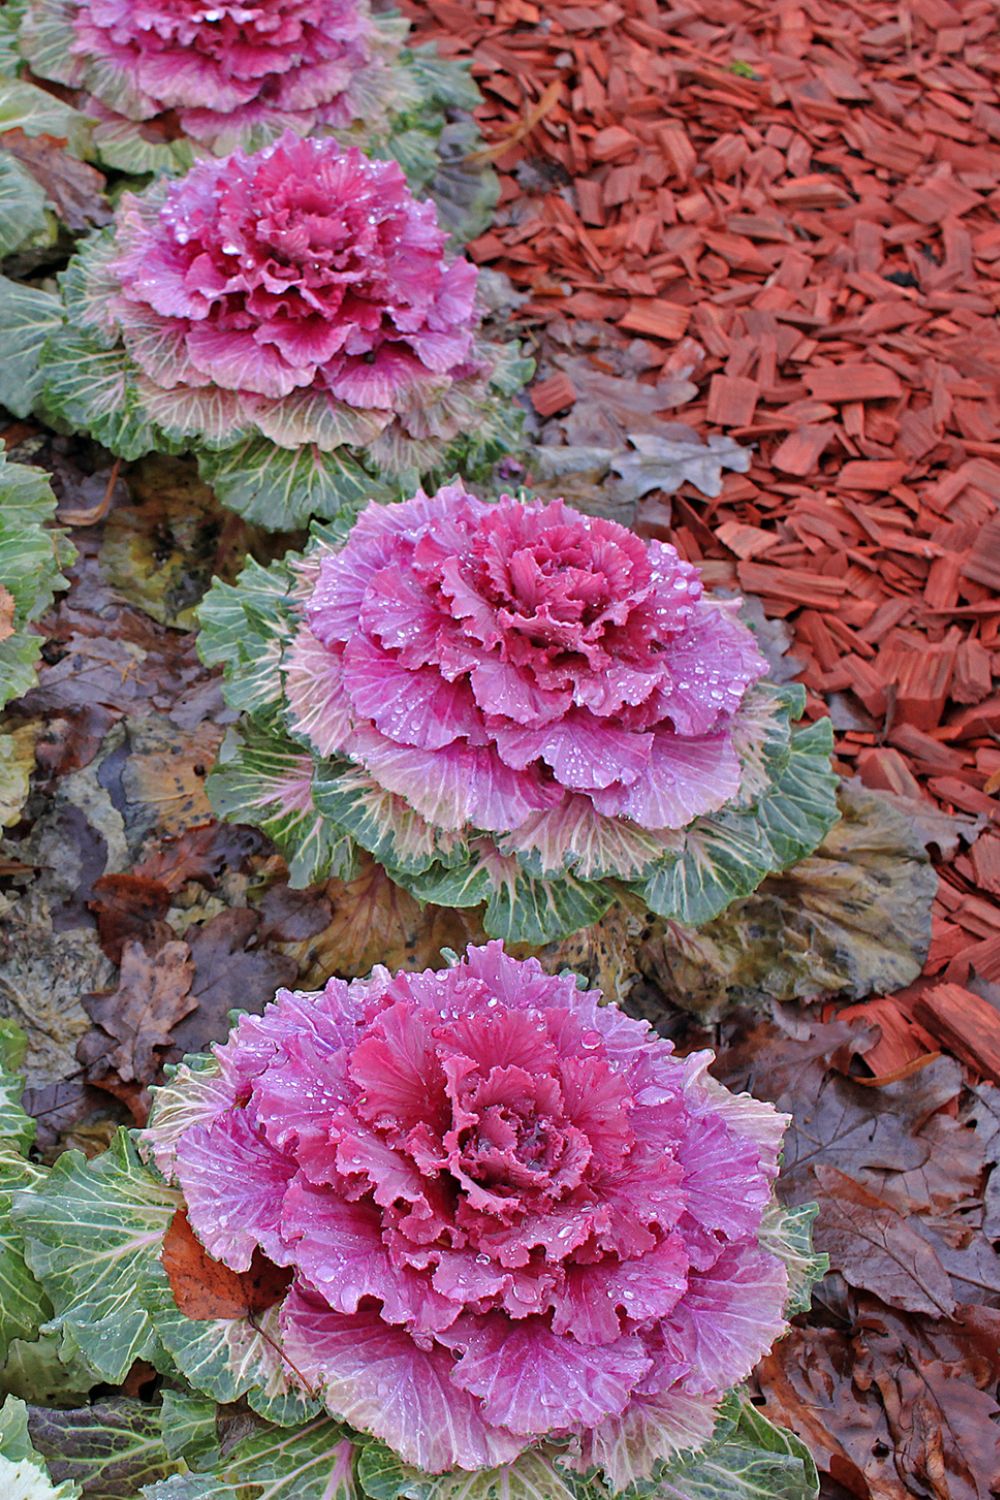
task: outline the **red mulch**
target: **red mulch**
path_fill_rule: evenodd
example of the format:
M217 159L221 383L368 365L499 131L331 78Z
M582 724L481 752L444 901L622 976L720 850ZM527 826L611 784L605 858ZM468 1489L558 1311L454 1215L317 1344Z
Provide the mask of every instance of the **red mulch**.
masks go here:
M503 178L501 215L471 251L529 294L522 317L604 320L610 341L643 338L644 380L693 362L699 399L676 414L704 431L723 429L756 450L748 475L729 474L717 502L682 491L674 540L716 583L737 585L790 623L814 712L833 708L841 767L867 783L987 821L969 851L943 864L927 973L939 981L929 1002L903 996L894 1012L905 1033L897 1062L922 1034L962 1053L951 1032L969 974L1000 981L1000 370L1000 26L995 0L678 0L574 0L542 6L523 0L409 0L418 35L450 54L470 56L486 100L479 119ZM555 374L536 393L536 409L548 414L576 399L567 376ZM982 1003L975 1027L1000 1028L996 1011Z

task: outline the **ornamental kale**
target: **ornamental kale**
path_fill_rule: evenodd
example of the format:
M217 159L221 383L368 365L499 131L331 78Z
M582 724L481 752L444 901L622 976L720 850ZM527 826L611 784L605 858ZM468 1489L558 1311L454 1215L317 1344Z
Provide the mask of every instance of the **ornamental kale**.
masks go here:
M48 339L40 355L41 408L130 459L154 449L196 452L203 475L223 501L259 523L280 530L374 493L388 497L419 475L489 452L505 425L500 392L514 390L528 369L480 339L475 267L463 257L449 258L433 203L414 200L398 164L368 160L358 149L289 135L260 153L201 162L179 181L161 180L142 195L124 194L113 224L84 247L62 279L65 321Z
M455 148L475 146L476 131L467 113L479 99L465 66L437 58L431 48L404 49L408 25L397 16L373 16L367 0L50 0L14 0L23 13L18 48L36 78L81 90L80 107L95 120L94 147L104 164L130 173L173 172L191 165L196 156L264 147L288 129L303 137L328 135L404 161L416 185L428 185ZM465 210L473 213L463 232L479 233L496 196L491 174L467 174Z
M174 110L183 133L212 147L223 136L241 145L257 126L290 125L305 135L322 126L347 126L364 114L366 99L380 100L392 82L387 60L377 53L378 38L368 5L362 0L275 0L267 4L192 0L29 0L21 34L21 49L38 76L84 89L105 119L116 114L140 123Z
M632 886L655 912L701 922L813 847L837 818L826 723L790 739L789 714L801 710L800 692L760 685L767 666L732 602L706 598L699 575L667 543L643 541L616 522L584 516L564 504L484 503L457 483L397 506L368 505L341 545L321 532L301 562L279 564L266 575L252 565L236 591L218 584L202 609L204 655L228 665L230 703L253 714L243 745L231 744L212 783L219 810L262 825L291 859L294 877L306 882L343 867L354 839L421 899L468 906L487 900L487 931L519 940L548 941L597 919L615 897L614 880Z
M559 1462L582 1473L599 1467L614 1492L649 1474L657 1463L709 1440L722 1394L743 1378L784 1328L787 1269L757 1240L774 1181L785 1117L747 1096L733 1096L706 1073L709 1052L677 1060L669 1044L566 976L549 977L534 960L518 963L492 942L442 973L395 974L378 967L367 982L331 980L318 995L283 991L261 1017L243 1016L207 1073L183 1069L161 1094L141 1147L183 1194L189 1223L209 1255L239 1273L260 1266L260 1253L293 1276L273 1325L289 1381L426 1473L501 1466L549 1437L564 1443Z

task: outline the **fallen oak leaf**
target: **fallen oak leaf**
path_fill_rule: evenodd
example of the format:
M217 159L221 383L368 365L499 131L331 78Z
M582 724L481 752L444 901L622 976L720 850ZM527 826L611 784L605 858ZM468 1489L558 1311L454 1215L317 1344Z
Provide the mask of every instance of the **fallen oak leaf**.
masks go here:
M28 136L20 127L3 132L2 148L16 158L31 174L43 189L58 215L71 230L80 231L109 223L112 216L104 197L105 178L97 169L71 155L66 149L66 139L46 134Z
M909 1225L899 1208L834 1167L820 1164L812 1169L819 1189L820 1212L815 1227L815 1246L830 1256L831 1263L851 1286L871 1292L887 1304L913 1312L950 1316L957 1305L950 1278L932 1246Z
M204 722L192 730L184 730L163 717L148 714L129 723L130 754L121 775L127 800L155 813L157 829L177 836L190 828L203 825L212 818L212 810L205 791L205 783L223 736L223 729L211 722Z
M215 820L189 828L180 835L168 835L158 840L150 854L134 867L133 874L162 885L173 896L188 882L195 881L212 890L224 869L239 870L246 859L262 851L266 842L262 834L248 826L220 823Z
M384 870L366 854L359 859L357 873L348 880L330 879L323 890L333 914L329 922L318 932L303 941L282 944L282 950L294 958L303 987L322 985L330 975L351 978L366 975L376 963L413 970L439 966L443 948L463 949L468 943L484 941L477 909L455 909L420 903L409 892L394 884Z
M299 970L295 959L257 942L261 916L250 908L230 908L198 927L187 930L194 970L191 988L192 1002L172 1037L170 1061L187 1052L203 1051L213 1041L223 1041L229 1029L229 1011L236 1009L259 1013L273 1000L276 989L295 983Z
M858 1354L849 1337L839 1330L795 1326L760 1362L754 1376L765 1399L764 1414L772 1421L790 1428L806 1441L819 1467L858 1500L906 1500L906 1490L892 1467L890 1430L878 1397L852 1380Z
M187 942L170 941L151 956L141 943L131 938L123 944L118 989L82 997L84 1007L95 1025L79 1042L76 1055L85 1068L87 1081L125 1101L139 1123L144 1123L149 1104L148 1087L162 1066L162 1053L172 1045L172 1029L199 1004L191 991L195 968Z
M281 1299L292 1278L292 1270L277 1266L256 1250L248 1272L238 1273L209 1256L193 1232L184 1209L177 1209L164 1237L161 1258L177 1306L186 1317L199 1321L240 1318L264 1312Z
M160 882L134 872L130 874L116 873L103 876L93 884L93 899L86 903L96 915L101 946L113 962L120 965L123 945L128 941L138 941L150 954L159 951L171 939L172 931L164 920L171 905L171 892Z

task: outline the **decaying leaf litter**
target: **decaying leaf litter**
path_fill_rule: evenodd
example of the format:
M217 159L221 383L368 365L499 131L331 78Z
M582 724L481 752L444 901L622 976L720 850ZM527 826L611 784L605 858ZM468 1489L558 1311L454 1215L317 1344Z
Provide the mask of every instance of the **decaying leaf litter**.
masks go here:
M996 1481L999 1211L989 1172L1000 1154L995 789L996 613L988 558L996 503L995 329L990 323L998 119L985 4L854 7L833 37L828 8L788 6L575 6L542 17L532 4L482 2L472 12L444 4L416 8L416 21L473 54L488 100L483 119L504 176L504 215L477 254L509 275L517 292L497 289L538 345L536 486L674 538L717 585L763 598L769 651L836 716L846 817L816 856L692 935L626 912L549 956L592 975L680 1045L719 1047L719 1078L773 1100L795 1118L786 1171L789 1202L820 1201L815 1238L833 1265L810 1311L757 1372L767 1412L808 1440L832 1495L984 1497ZM40 683L6 715L25 763L35 753L31 798L3 840L2 1012L29 1028L28 1097L48 1160L68 1143L99 1151L118 1120L140 1119L161 1065L222 1035L227 1011L282 984L366 971L374 961L420 967L477 935L473 913L424 912L368 865L352 881L298 893L260 834L214 824L202 787L229 713L190 636L191 612L213 572L232 577L248 546L265 563L283 546L224 516L181 463L156 458L119 475L97 450L15 423L3 434L12 456L50 469L65 513L112 508L93 525L73 528L72 589L46 618ZM16 1391L71 1406L85 1394L67 1370L53 1393L17 1349L1 1377ZM42 1451L71 1467L81 1425L49 1413L34 1436ZM943 871L932 933L915 919L930 878L928 847ZM142 1385L143 1370L89 1422L113 1426Z

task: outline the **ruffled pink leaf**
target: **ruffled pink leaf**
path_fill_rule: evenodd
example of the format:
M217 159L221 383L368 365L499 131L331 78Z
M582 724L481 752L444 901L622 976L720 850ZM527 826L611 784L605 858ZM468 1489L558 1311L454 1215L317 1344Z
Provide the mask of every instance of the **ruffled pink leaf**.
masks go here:
M731 1246L724 1251L710 1271L691 1274L687 1290L666 1321L661 1333L667 1353L686 1361L692 1367L683 1384L694 1393L722 1391L742 1381L786 1327L783 1313L789 1278L784 1264L774 1256L747 1246Z
M446 1334L445 1340L460 1356L452 1376L456 1385L481 1399L484 1414L491 1423L532 1437L574 1424L595 1425L608 1415L618 1413L627 1405L630 1389L651 1364L638 1338L624 1336L602 1346L586 1345L552 1332L539 1318L516 1323L494 1316L483 1319L466 1319Z
M635 1323L650 1319L661 1319L671 1312L687 1289L688 1258L682 1237L674 1232L645 1254L629 1261L608 1257L595 1263L574 1266L568 1273L564 1292L553 1299L553 1331L560 1334L570 1334L582 1344L605 1344L613 1341L629 1326L623 1319Z
M331 1311L305 1294L292 1291L282 1309L283 1342L289 1356L307 1380L322 1389L329 1408L352 1425L383 1440L408 1463L427 1473L438 1473L458 1467L468 1469L492 1467L512 1460L525 1447L525 1441L486 1422L479 1402L452 1382L453 1358L441 1347L421 1348L402 1329L389 1327L374 1312L362 1311L350 1317Z
M295 1161L275 1150L261 1133L252 1126L244 1110L233 1109L211 1123L190 1128L176 1147L175 1175L184 1193L190 1224L210 1255L238 1272L248 1270L257 1247L278 1264L287 1264L279 1232L283 1195L295 1171Z

